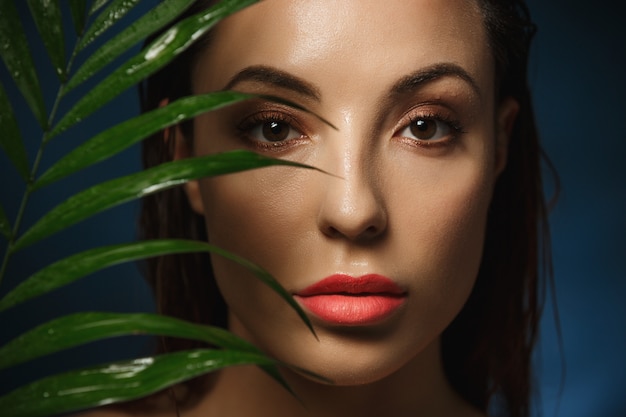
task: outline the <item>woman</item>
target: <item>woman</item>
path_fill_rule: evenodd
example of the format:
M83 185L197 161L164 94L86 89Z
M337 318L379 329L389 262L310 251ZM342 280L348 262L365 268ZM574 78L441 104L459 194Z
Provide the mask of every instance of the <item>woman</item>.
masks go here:
M147 141L144 152L147 167L170 160L242 148L319 167L332 175L310 170L276 167L197 181L146 201L141 219L145 238L180 237L203 239L247 258L268 270L297 300L312 320L317 340L284 302L243 268L218 257L174 256L153 260L147 271L162 312L200 322L223 325L278 359L328 377L334 384L324 384L289 370L282 370L298 400L254 367L230 368L188 385L187 393L177 390L119 411L124 414L203 416L442 416L529 415L530 359L537 328L540 250L545 216L539 169L539 149L526 78L526 64L532 28L522 2L501 0L387 1L272 0L257 4L223 21L206 39L145 84L144 111L182 96L225 89L278 96L308 109L311 113L265 100L254 100L196 118ZM192 342L166 339L163 350L192 348ZM208 5L199 0L190 13ZM97 415L119 415L113 409Z

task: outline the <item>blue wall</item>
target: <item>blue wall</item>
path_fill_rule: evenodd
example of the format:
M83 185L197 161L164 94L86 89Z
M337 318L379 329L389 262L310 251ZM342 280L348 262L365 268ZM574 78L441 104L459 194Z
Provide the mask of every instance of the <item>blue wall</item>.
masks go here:
M580 0L528 0L539 27L530 70L539 125L545 146L561 177L561 197L551 216L555 273L555 293L549 293L537 358L537 376L540 394L538 405L546 416L581 417L625 417L626 413L626 231L626 84L623 73L626 60L626 33L624 15L607 1L596 1L592 6ZM139 311L153 310L148 290L133 265L125 265L96 274L67 288L1 314L0 343L50 318L80 310ZM118 243L133 240L137 204L131 204L110 211L54 237L15 257L10 266L8 280L2 283L1 294L25 277L51 262L96 244ZM25 383L38 376L92 363L136 355L149 349L149 340L128 339L124 341L110 341L60 354L0 373L0 391ZM32 223L53 203L109 176L111 172L130 173L139 169L139 151L135 149L69 180L43 190L34 197L25 218L26 225ZM85 124L54 140L44 156L43 167L50 166L61 154L95 133L137 111L135 91L128 91L104 112L98 112ZM0 154L0 180L3 195L12 197L1 202L11 219L15 214L23 190L13 184L17 173ZM18 110L21 125L32 139L27 141L33 159L39 136L26 109ZM44 51L38 46L34 53L44 83L54 77ZM564 349L559 348L552 298L557 300ZM12 97L18 94L8 81L6 71L1 67L0 78ZM56 92L46 91L49 106ZM32 35L35 26L29 21L26 28Z
M602 1L593 2L558 0L531 0L530 6L539 27L531 70L538 121L545 146L561 177L562 187L560 199L551 216L556 290L564 346L565 380L561 381L561 359L551 307L547 310L543 322L539 372L545 416L551 416L560 404L559 416L585 416L626 417L626 250L626 81L623 74L626 61L626 28L623 9L615 6L618 2ZM563 390L562 398L558 398L559 389Z

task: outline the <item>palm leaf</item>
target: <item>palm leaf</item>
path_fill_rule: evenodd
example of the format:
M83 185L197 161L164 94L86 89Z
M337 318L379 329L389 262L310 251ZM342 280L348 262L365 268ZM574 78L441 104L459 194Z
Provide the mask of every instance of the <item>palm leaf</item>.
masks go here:
M15 82L28 104L40 125L45 129L47 125L46 116L46 111L41 90L35 68L17 10L12 0L0 0L0 46L0 55Z
M196 40L223 18L257 1L255 0L226 0L205 11L194 15L173 26L139 54L128 61L86 94L58 123L48 137L51 138L83 119L123 91L161 68L185 50Z
M95 341L125 335L150 335L174 337L201 341L216 347L256 353L262 353L255 346L224 329L191 323L185 321L162 315L143 313L131 314L100 312L81 312L57 318L39 326L19 336L0 348L0 370L47 355Z
M75 33L80 36L84 29L86 21L86 2L83 0L69 0L68 3L69 3L72 19L74 25Z
M0 398L0 410L9 411L11 417L44 417L53 414L65 413L108 404L136 399L159 391L167 387L226 367L240 365L257 365L265 367L274 367L276 362L263 355L246 351L198 349L116 363L84 369L42 379L12 392Z
M253 345L228 331L217 327L196 324L162 315L142 313L132 314L97 312L85 312L70 315L55 319L21 335L0 348L0 369L2 369L67 349L107 338L128 335L149 335L182 338L200 341L219 348L262 355L261 351ZM274 366L262 366L263 370L288 390L290 390L283 378ZM330 382L329 380L305 370L289 366L319 381Z
M79 68L64 89L64 95L88 79L118 57L132 46L139 42L155 31L171 21L179 15L188 7L192 4L194 0L168 0L160 3L153 9L148 12L93 53Z
M32 15L57 75L61 81L65 81L65 66L66 62L65 53L65 49L62 19L58 0L28 0L28 4Z
M56 262L44 268L22 282L0 300L0 312L30 299L36 297L73 282L78 279L102 269L126 262L134 261L151 257L167 254L211 251L213 247L203 242L179 240L159 240L135 242L101 247L84 251Z
M109 6L97 16L97 18L93 21L81 40L77 48L78 52L81 50L100 36L121 19L134 7L138 4L140 0L113 0Z
M233 151L225 153L193 158L165 163L147 170L105 182L92 187L71 197L51 210L33 226L18 240L13 248L14 251L21 249L71 225L83 220L97 213L125 202L140 198L181 184L191 180L212 176L275 165L282 165L316 169L305 165L289 161L270 158L247 151Z
M203 95L189 97L181 99L168 105L119 124L99 134L69 153L49 169L38 179L33 188L34 190L49 184L88 166L92 165L118 153L150 135L165 128L191 118L203 112L215 110L252 97L246 94L231 92L217 92Z
M16 120L9 100L2 84L0 82L0 133L0 146L5 152L12 163L13 163L24 180L28 180L29 175L28 159L20 133L18 125Z
M24 334L0 348L0 369L60 350L108 337L136 333L192 338L228 348L222 351L204 350L176 353L86 369L44 379L0 397L0 409L12 416L47 416L141 397L196 376L228 366L244 364L257 364L284 385L275 362L260 353L255 348L223 330L196 325L161 316L145 314L81 313L55 320ZM248 152L238 151L230 153L167 163L149 170L94 186L62 203L45 215L14 244L10 244L1 275L12 253L105 209L197 178L274 165L303 166L292 162L275 160ZM66 284L90 273L118 263L165 254L194 251L212 252L244 265L289 303L313 331L307 317L290 295L265 271L246 260L203 242L173 240L144 242L93 249L62 260L36 273L0 301L0 310ZM124 90L163 67L222 18L250 4L256 0L226 0L210 10L182 21L86 94L60 121L46 140L67 129ZM42 186L110 156L153 132L172 124L175 107L153 112L155 120L144 117L144 127L135 119L104 132L82 146L70 157L64 158L40 178L37 187ZM33 64L12 0L0 0L0 45L7 45L9 52L0 48L2 58L43 129L47 130L46 113ZM162 3L88 59L85 64L56 99L89 77L138 41L178 16L191 0L169 0ZM60 24L60 13L48 22L41 21L45 0L28 0L42 37L51 36L45 45L56 68L61 68L56 61L66 53L60 51L58 41L64 34L54 35L52 26ZM82 32L86 21L84 1L69 0L76 32ZM6 151L13 163L28 179L28 163L23 151ZM94 0L88 16L109 5L102 15L122 5L120 1ZM115 22L98 22L98 18L84 41L86 45ZM0 205L0 232L11 239L11 227ZM4 149L23 146L18 132L11 140L1 142ZM9 103L9 120L0 114L1 127L15 122ZM193 103L180 108L193 114ZM21 207L14 228L20 228ZM87 163L78 161L81 157L88 158ZM28 187L27 197L34 188ZM40 156L35 161L34 173Z
M48 266L36 273L16 287L0 301L0 311L4 310L27 300L58 288L96 271L118 264L168 254L198 252L207 252L216 254L239 264L253 272L257 278L267 285L286 301L297 313L311 331L315 334L309 319L292 297L268 272L251 262L234 254L205 242L175 239L169 240L162 239L101 247L93 249L68 257Z
M89 16L91 16L96 13L96 12L107 4L111 0L94 0L91 7L89 11Z

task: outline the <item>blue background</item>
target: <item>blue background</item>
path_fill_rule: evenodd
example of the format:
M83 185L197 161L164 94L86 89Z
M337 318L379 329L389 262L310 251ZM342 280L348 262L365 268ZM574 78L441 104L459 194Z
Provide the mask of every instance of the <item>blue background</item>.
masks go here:
M626 203L626 82L623 75L626 62L626 23L623 12L607 0L593 2L558 0L528 0L533 16L539 27L532 55L530 73L538 122L545 147L561 178L561 197L551 216L556 291L548 293L536 363L538 388L537 407L544 416L588 417L626 417ZM81 310L153 311L150 292L141 279L134 265L122 265L93 275L58 291L0 314L0 344L28 329L53 317ZM138 204L129 204L109 211L44 241L15 256L11 262L8 276L0 287L0 294L5 293L21 280L49 263L89 247L134 240ZM123 338L86 346L0 372L0 393L41 376L93 363L140 355L150 348L150 340L141 338ZM24 221L30 225L53 205L80 190L108 178L137 171L140 166L138 148L129 151L71 178L37 192L31 200ZM89 137L137 112L138 106L134 91L127 91L106 108L52 142L44 155L42 166L46 169L63 154ZM14 218L23 191L15 171L2 153L0 157L1 202L10 219ZM16 110L32 160L41 136L27 109L20 103ZM55 85L51 66L40 44L32 47L42 84ZM2 66L0 79L12 98L19 95ZM28 18L24 26L32 39L36 30ZM49 107L57 88L44 92ZM84 93L93 83L78 90L77 94ZM25 2L18 2L21 11L26 11ZM558 331L562 333L562 347L559 342Z

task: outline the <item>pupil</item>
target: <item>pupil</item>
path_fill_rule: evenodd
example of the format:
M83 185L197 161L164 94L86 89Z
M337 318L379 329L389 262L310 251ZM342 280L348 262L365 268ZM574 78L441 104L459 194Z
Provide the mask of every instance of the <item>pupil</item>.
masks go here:
M289 132L289 129L284 123L273 121L263 124L263 134L266 139L273 142L285 140Z

